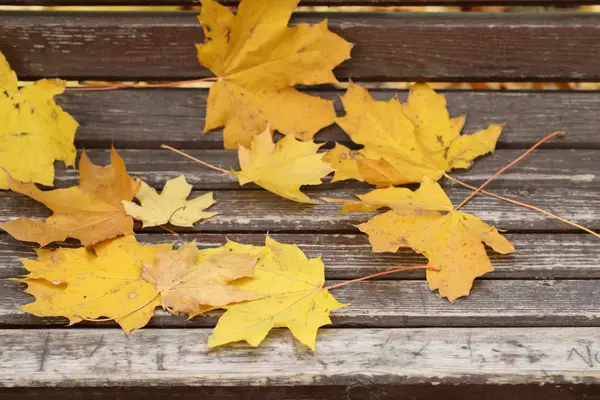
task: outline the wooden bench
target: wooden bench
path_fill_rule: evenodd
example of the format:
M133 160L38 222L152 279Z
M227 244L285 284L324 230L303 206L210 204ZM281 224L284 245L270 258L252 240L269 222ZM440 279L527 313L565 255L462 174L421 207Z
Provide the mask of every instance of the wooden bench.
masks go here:
M0 394L1 398L132 398L373 399L555 399L600 398L600 374L600 247L597 239L537 214L485 197L478 197L464 209L505 230L519 251L510 257L491 256L497 270L476 282L471 296L451 304L428 290L421 271L344 287L335 296L353 304L332 314L333 325L320 331L315 354L294 340L287 331L273 332L258 350L237 344L208 352L204 343L219 314L188 320L159 312L147 327L127 337L112 323L66 327L64 319L39 319L20 311L18 307L32 300L17 281L0 280ZM221 245L227 237L246 243L261 243L267 230L279 241L298 244L310 257L323 256L328 281L345 280L381 271L393 265L417 265L425 260L407 249L394 254L372 254L366 238L351 225L367 219L361 214L336 215L338 207L332 204L300 205L249 185L240 188L234 178L205 169L159 147L161 143L170 144L223 168L236 167L236 153L221 149L222 134L202 135L207 89L154 89L105 92L69 92L58 100L81 124L76 140L77 149L87 148L93 161L107 163L109 144L114 144L125 159L130 173L157 187L183 172L198 192L215 191L217 216L176 237L159 230L145 230L138 240L149 243L197 240L200 247ZM423 80L450 81L600 81L600 15L577 13L298 13L292 22L329 20L331 29L356 44L352 59L335 70L339 79L359 82ZM467 114L467 133L494 123L507 123L495 154L477 161L470 170L455 175L470 184L479 184L548 132L564 129L568 136L545 145L491 184L490 190L527 201L595 229L600 229L600 93L591 91L447 91L451 115ZM137 80L183 80L211 75L197 63L193 44L204 40L195 12L4 12L0 12L0 48L23 81L55 76L67 79ZM19 258L34 256L32 246L0 233L0 279L24 274ZM0 218L48 216L44 206L9 192L0 192ZM0 0L0 4L87 5L193 4L192 0ZM302 5L384 5L456 3L444 0L313 0ZM368 190L366 185L349 182L323 185L307 192L314 198ZM576 4L567 0L463 0L461 4ZM56 186L70 186L77 181L77 171L58 168ZM335 125L317 136L318 141L348 140ZM465 197L467 191L444 183L454 202ZM338 98L342 90L315 88L323 97ZM390 98L394 91L374 90L375 97Z

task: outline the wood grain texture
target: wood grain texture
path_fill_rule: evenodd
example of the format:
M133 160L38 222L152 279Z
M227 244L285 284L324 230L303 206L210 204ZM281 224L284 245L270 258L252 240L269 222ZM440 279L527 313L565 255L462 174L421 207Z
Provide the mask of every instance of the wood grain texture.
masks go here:
M221 130L202 135L204 125L208 91L203 89L155 89L151 90L126 90L107 92L69 92L57 98L59 103L80 123L76 138L78 148L107 148L112 144L120 148L156 148L164 143L182 148L209 149L223 149ZM600 97L597 92L546 92L442 91L446 96L450 112L452 116L468 115L464 133L472 133L485 128L491 123L506 124L498 143L498 148L527 148L551 131L562 130L568 134L564 137L550 142L544 148L600 148L600 136L596 128L600 121ZM331 125L316 136L317 141L340 141L350 145L348 136L336 125ZM345 114L338 98L345 92L341 90L317 90L309 93L336 101L336 111L340 116ZM402 102L406 100L406 91L380 90L370 90L377 100L388 100L397 93Z
M334 289L330 292L342 303L350 303L348 307L334 311L330 316L336 327L469 327L502 326L518 327L535 326L591 326L600 327L600 299L597 295L598 282L594 280L481 280L476 282L469 297L456 300L453 304L430 291L425 281L406 280L402 281L367 281ZM32 297L21 290L26 286L17 281L3 280L0 284L0 327L29 327L52 326L65 328L69 321L63 318L39 318L21 311L19 307L33 301ZM158 309L149 326L162 328L169 327L189 328L214 326L222 311L215 311L190 320L183 316L176 316ZM115 322L97 323L84 323L89 326L116 326ZM327 281L328 286L341 281Z
M261 190L252 191L226 190L215 192L216 204L209 209L222 214L195 225L193 231L208 233L220 232L225 233L246 232L267 233L315 232L324 233L359 233L354 225L364 222L373 214L353 214L337 215L340 207L336 204L324 203L313 205L302 204L283 199L271 193ZM495 193L513 198L523 199L542 208L576 221L591 229L600 229L600 197L595 190L555 188L494 189L490 187ZM498 228L524 232L540 232L549 231L558 232L573 231L570 226L555 220L550 220L541 214L514 206L498 200L481 196L470 202L462 210L473 214L490 224L495 224ZM51 214L44 206L24 196L9 192L0 192L0 217L4 221L26 216L30 218L43 218ZM351 198L356 191L340 190L305 191L312 198L330 197ZM454 204L466 197L470 191L454 188L446 190ZM189 232L193 230L175 228L178 232ZM148 232L164 232L156 228L151 228ZM201 192L194 192L191 197L197 196Z
M600 257L600 247L596 238L587 234L507 234L506 237L514 244L517 252L509 256L502 256L490 250L489 255L496 270L491 273L484 275L483 279L600 279L600 269L597 264ZM327 279L351 279L384 271L397 267L421 265L426 263L426 259L406 247L395 253L372 253L366 235L358 234L270 234L274 239L286 244L296 244L306 253L308 258L322 257L325 267L325 275ZM146 244L173 243L178 246L196 239L199 248L217 247L226 243L227 238L245 244L264 245L265 234L219 234L194 233L175 236L168 234L137 234L138 242ZM26 274L20 261L21 258L36 258L35 252L30 244L18 241L7 235L0 235L0 280ZM378 279L390 280L403 279L419 279L423 277L423 271L408 271L398 274L384 276ZM60 244L63 247L75 244Z
M579 188L600 189L600 177L597 173L600 160L600 150L547 150L541 149L535 151L524 160L495 179L494 188L554 188L559 187L567 189L573 186ZM159 149L157 150L120 150L119 154L124 158L129 175L141 178L153 187L162 188L166 180L184 174L187 180L197 189L204 190L227 189L257 189L257 185L249 184L240 187L237 177L207 168L169 150ZM496 172L522 154L525 150L498 150L492 155L478 158L470 169L452 171L452 176L473 185L481 184ZM190 155L227 170L239 170L237 151L215 150L186 150ZM331 183L331 175L324 178L324 184L311 187L315 189L334 189L355 188L371 190L373 186L353 180ZM74 169L65 169L60 163L55 179L55 186L60 187L72 186L78 183L78 172ZM109 150L94 150L87 153L95 163L103 165L109 162ZM443 185L450 186L450 182L443 181Z
M340 385L346 386L391 384L395 385L443 383L450 384L523 384L599 383L600 367L596 360L600 331L594 328L454 329L431 329L323 329L317 342L317 352L313 353L292 340L291 335L282 331L271 334L262 347L253 349L241 344L209 351L204 346L209 330L141 330L128 338L120 331L107 329L89 330L0 330L0 385L5 386L55 387L116 386L262 386L309 385L313 386Z
M328 16L332 30L356 45L353 51L353 58L335 70L340 80L409 80L472 81L535 80L592 81L600 79L596 61L600 55L600 15L593 13L510 13L488 14L482 13L452 14L416 13L412 14L392 13L338 13L334 14L298 14L292 22L317 22ZM194 13L43 13L2 12L0 16L0 47L22 80L41 77L128 79L176 79L197 78L210 75L196 60L194 44L203 41L203 35Z

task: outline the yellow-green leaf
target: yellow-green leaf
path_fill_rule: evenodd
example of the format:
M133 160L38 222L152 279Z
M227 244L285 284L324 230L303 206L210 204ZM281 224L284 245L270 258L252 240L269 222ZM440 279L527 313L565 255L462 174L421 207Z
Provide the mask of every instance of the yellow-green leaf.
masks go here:
M333 170L322 160L323 155L316 152L322 146L311 142L302 142L289 135L274 143L268 126L265 131L253 139L250 149L240 146L238 153L241 169L237 174L240 185L252 182L280 196L294 201L306 203L315 203L309 197L300 191L300 185L316 185L321 184L321 179Z
M310 259L295 245L280 244L267 236L266 249L261 255L255 268L255 278L231 283L240 289L252 291L264 295L262 299L231 305L220 319L209 340L208 347L216 347L230 342L245 341L254 346L258 346L272 328L287 327L297 339L315 351L317 332L320 327L331 323L329 316L331 311L346 306L337 301L324 287L324 264L320 258ZM247 247L239 250L239 245L230 242L225 246L240 251L257 251Z

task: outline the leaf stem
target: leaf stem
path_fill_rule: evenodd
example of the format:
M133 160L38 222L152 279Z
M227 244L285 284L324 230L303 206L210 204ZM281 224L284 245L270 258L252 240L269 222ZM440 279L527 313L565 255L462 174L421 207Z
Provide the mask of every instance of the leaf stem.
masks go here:
M163 225L158 225L160 228L172 234L177 235L178 235L178 233L168 228Z
M232 171L228 171L205 162L190 155L184 152L174 148L168 145L162 144L161 146L162 148L170 150L192 160L205 166L220 172L227 174L236 174Z
M359 278L342 282L334 285L323 288L329 290L341 287L347 285L381 276L390 274L404 271L420 269L426 269L438 271L438 267L432 266L427 265L425 266L416 266L399 268L391 270L381 272Z
M543 214L589 233L598 238L600 238L600 234L597 233L592 230L567 219L554 214L535 206L512 199L498 195L494 193L483 190L479 191L481 193L494 198L505 201L512 204L539 212ZM477 188L459 180L445 173L444 172L444 176L448 179L469 189L476 190Z
M520 156L498 171L487 180L480 186L476 189L466 198L454 209L456 211L463 207L466 204L482 190L486 186L493 180L498 176L514 165L520 161L524 158L535 149L548 140L556 136L563 136L566 134L562 131L558 131L550 134L545 137L539 141L535 144L529 149Z
M118 84L103 86L76 87L72 88L66 88L65 91L107 91L125 89L135 89L158 88L163 88L176 87L185 84L197 83L202 82L210 82L215 81L219 78L215 77L209 77L200 79L181 81L158 84L142 84L138 83L134 84Z

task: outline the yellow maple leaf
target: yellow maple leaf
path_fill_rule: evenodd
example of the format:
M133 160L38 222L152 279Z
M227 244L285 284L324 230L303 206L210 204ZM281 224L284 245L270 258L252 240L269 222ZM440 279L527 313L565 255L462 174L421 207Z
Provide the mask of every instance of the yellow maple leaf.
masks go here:
M438 183L425 177L419 189L413 191L403 188L394 188L378 189L359 197L361 202L334 200L345 204L342 212L363 212L385 207L392 210L376 216L357 226L361 231L367 233L374 252L396 252L398 248L407 246L429 258L429 265L437 267L439 271L427 270L427 279L431 290L439 289L440 295L452 301L459 297L469 295L474 279L494 269L488 257L483 242L501 254L514 253L514 247L495 228L488 225L473 215L453 210L452 204Z
M43 222L22 218L8 222L0 223L0 227L19 240L36 242L43 246L53 242L73 238L80 240L83 245L89 246L109 238L133 233L133 220L126 213L120 200L132 200L141 185L128 175L123 160L113 148L111 154L111 165L104 167L93 165L84 151L79 164L80 184L71 188L42 191L33 184L18 182L7 175L10 190L24 194L42 203L55 212Z
M209 309L222 307L232 303L256 299L263 297L250 291L240 289L235 286L228 284L238 279L253 276L253 271L258 257L247 254L220 253L198 263L199 252L195 241L185 245L178 249L165 251L157 254L155 264L144 264L142 276L145 280L155 285L160 295L161 304L164 309L174 314L187 313L192 316L202 313Z
M289 135L274 144L269 126L263 133L254 137L250 149L240 146L238 153L241 171L236 172L240 185L252 182L282 197L299 202L308 203L316 203L299 190L301 185L316 185L321 184L321 178L329 174L332 170L327 163L323 162L323 155L316 152L322 146L313 142L302 142Z
M416 84L411 87L407 103L403 104L396 98L386 101L375 101L366 89L356 85L350 87L342 99L347 114L336 121L353 141L364 146L349 162L346 151L338 150L330 155L329 159L333 166L338 168L334 176L334 180L353 179L363 180L381 187L420 182L425 177L438 181L446 171L457 168L469 168L475 158L493 151L502 129L502 125L491 125L486 129L470 135L460 135L464 122L464 117L450 118L444 96L436 93L425 84Z
M173 225L185 227L193 227L194 223L203 219L208 219L220 213L203 211L215 203L212 192L207 193L192 200L186 201L192 190L192 185L188 184L183 174L178 177L167 181L160 195L151 187L144 182L141 183L140 191L134 196L140 201L141 206L129 201L122 201L126 213L135 219L143 221L143 228L161 225L169 223Z
M92 251L84 248L76 249L38 250L38 260L23 260L25 268L31 273L23 281L29 285L27 292L37 297L34 302L20 307L25 311L40 317L60 316L68 318L71 324L87 320L102 318L113 319L128 333L147 324L160 302L156 287L142 278L142 263L154 263L156 255L161 252L170 249L171 245L148 246L139 244L132 234L96 245Z
M216 347L230 342L245 341L254 346L258 346L272 328L287 327L300 342L315 350L317 332L320 327L331 323L329 316L331 311L346 306L337 301L324 287L324 264L320 258L310 259L295 245L280 244L267 236L266 243L266 251L262 252L254 271L254 279L236 281L231 284L241 289L251 291L264 295L262 299L231 305L220 319L209 339L208 347ZM254 251L246 246L242 247L230 241L226 246L237 252Z
M328 30L327 20L315 25L303 24L287 27L288 21L299 0L242 0L235 16L225 7L212 0L202 0L202 9L199 20L203 27L206 43L196 46L199 62L220 78L210 89L204 133L224 125L224 146L228 149L236 149L239 143L248 147L253 136L263 132L269 122L274 129L302 140L310 140L320 129L333 123L335 116L333 102L302 93L294 89L295 85L313 85L338 82L331 70L349 57L352 45Z
M34 182L49 186L54 186L54 161L64 161L67 166L73 166L76 158L76 150L73 143L78 123L55 103L54 96L63 93L66 82L56 79L44 79L19 90L16 73L11 69L3 54L0 51L0 168L5 170L19 182ZM4 174L0 172L0 189L8 189L8 183Z

